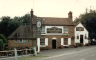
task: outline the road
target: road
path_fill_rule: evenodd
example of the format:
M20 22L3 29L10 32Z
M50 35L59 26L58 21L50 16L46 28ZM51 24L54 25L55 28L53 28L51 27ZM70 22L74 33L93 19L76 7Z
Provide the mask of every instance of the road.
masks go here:
M51 57L40 59L38 60L96 60L96 46L93 46L93 47L85 49L78 50L67 53L69 52L66 53L63 53L59 55L56 55ZM77 47L77 49L78 49L78 48Z
M34 59L37 60L96 60L96 45L91 45L93 46L87 46L75 48L69 48L57 49L47 50L41 51L41 55L44 55L49 56L49 57L41 59ZM15 60L13 56L12 58L8 58L0 59L1 60ZM20 55L18 59L20 58L23 56L20 57Z

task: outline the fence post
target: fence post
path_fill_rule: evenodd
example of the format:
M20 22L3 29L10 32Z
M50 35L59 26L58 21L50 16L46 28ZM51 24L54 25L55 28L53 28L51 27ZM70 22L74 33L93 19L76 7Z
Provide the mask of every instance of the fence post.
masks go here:
M35 48L34 46L34 55L37 56L36 46Z
M26 57L27 55L27 47L26 49Z
M15 60L17 60L17 50L18 49L14 48L15 56Z

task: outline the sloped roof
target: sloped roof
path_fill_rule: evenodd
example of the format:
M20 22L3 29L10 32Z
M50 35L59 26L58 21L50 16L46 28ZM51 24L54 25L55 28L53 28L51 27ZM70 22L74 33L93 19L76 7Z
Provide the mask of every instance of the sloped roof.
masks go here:
M84 28L89 32L81 22L80 20L77 24L74 24L74 29L80 22Z
M42 24L49 25L74 25L73 21L68 18L62 18L50 17L38 17L42 19ZM37 20L36 16L34 19L33 17L33 20L32 24L36 24L36 18Z
M24 38L32 38L32 31L30 27L30 25L26 25L28 26L20 26L7 38L9 39L14 38L12 39L17 38L19 39ZM17 36L16 37L16 35L17 35Z

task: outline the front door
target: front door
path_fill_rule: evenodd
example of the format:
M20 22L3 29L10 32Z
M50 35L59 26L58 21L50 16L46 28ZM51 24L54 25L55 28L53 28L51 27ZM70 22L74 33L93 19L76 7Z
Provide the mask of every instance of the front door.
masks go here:
M83 35L80 35L80 43L83 43Z
M52 40L52 48L55 49L56 49L56 40Z

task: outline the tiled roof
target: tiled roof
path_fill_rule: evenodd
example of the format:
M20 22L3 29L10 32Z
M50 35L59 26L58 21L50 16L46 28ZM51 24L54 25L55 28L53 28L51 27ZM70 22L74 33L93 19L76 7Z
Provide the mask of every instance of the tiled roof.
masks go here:
M32 38L32 30L30 29L30 25L27 25L27 26L20 26L8 37L9 40L10 38L18 38L19 39L19 38ZM18 34L18 35L17 34ZM17 35L17 36L16 35Z
M42 24L44 24L47 25L45 24L50 25L74 25L73 21L68 18L61 18L49 17L38 17L42 19ZM36 24L36 19L38 18L33 18L33 20L32 24Z

